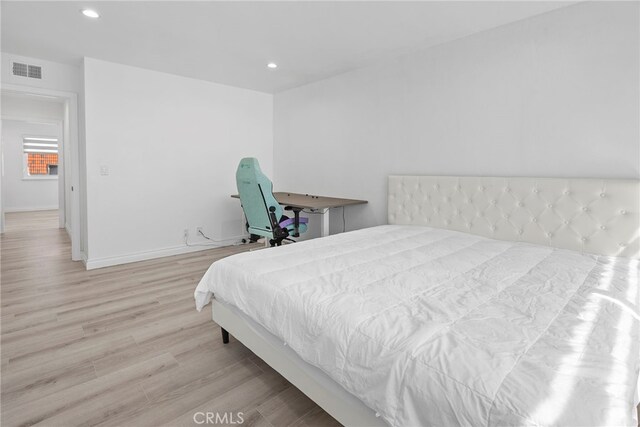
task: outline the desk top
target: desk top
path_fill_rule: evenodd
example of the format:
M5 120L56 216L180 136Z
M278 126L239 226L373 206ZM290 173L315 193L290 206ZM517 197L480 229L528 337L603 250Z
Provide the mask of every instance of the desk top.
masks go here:
M276 200L282 205L305 209L323 209L347 206L351 205L365 204L369 201L362 200L339 198L320 196L306 194L283 192L274 192L273 194ZM230 196L234 198L239 198L238 194Z

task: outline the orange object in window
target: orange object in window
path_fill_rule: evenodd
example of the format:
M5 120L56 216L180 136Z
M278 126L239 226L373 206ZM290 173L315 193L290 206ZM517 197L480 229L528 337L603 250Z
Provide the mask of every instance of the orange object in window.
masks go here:
M49 165L58 165L58 154L27 153L28 155L27 162L29 175L48 175Z

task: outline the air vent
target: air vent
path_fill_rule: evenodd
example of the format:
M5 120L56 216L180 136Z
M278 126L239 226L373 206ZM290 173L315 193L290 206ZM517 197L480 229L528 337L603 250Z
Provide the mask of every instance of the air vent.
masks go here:
M30 78L41 79L42 77L42 70L41 66L28 65L28 77Z
M29 76L28 75L28 66L27 64L14 62L13 65L13 75L25 77Z
M42 67L40 66L24 64L24 63L13 62L13 75L18 76L38 79L42 79Z

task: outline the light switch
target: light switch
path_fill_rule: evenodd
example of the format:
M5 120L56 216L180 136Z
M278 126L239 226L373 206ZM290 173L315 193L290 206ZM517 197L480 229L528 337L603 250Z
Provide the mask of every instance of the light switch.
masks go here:
M100 175L104 176L108 176L109 174L109 167L105 165L101 165L103 166L100 166Z

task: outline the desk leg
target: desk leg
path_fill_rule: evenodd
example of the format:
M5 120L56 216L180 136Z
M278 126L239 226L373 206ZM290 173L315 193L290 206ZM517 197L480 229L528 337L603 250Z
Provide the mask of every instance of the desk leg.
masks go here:
M322 213L321 232L321 237L325 237L329 235L329 215L330 209L327 208L323 214Z

